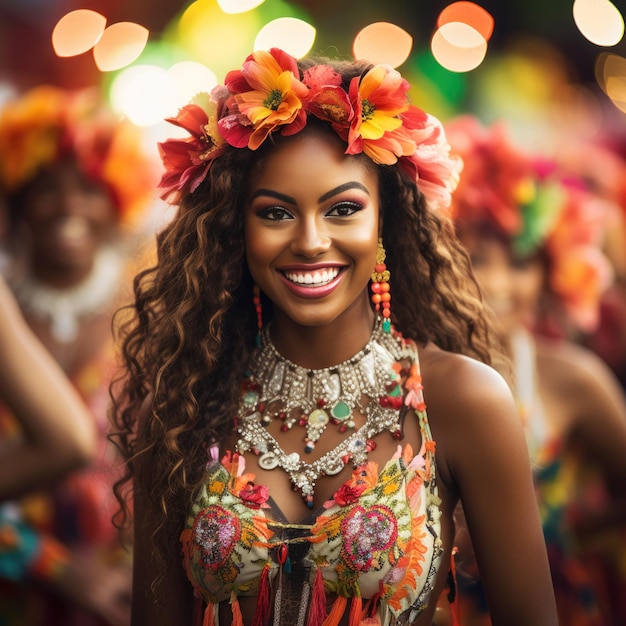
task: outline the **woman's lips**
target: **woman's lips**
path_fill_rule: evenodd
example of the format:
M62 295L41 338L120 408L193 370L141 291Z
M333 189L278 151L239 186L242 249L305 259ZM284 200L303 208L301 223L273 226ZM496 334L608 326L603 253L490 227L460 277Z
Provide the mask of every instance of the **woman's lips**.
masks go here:
M338 266L326 266L307 269L284 269L280 271L280 275L284 283L292 293L303 298L319 298L324 297L333 291L341 281L343 274L343 268Z

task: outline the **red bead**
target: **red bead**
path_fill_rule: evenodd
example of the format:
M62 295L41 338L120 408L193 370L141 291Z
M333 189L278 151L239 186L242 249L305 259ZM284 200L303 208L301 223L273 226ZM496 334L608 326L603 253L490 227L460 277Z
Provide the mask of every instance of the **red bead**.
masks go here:
M382 316L385 318L389 318L391 314L390 310L387 308L383 308L382 312Z
M375 441L373 440L367 440L366 445L366 449L370 452L376 449L377 445Z
M399 396L395 397L390 397L391 404L394 409L399 410L402 406L403 402L403 398Z
M370 288L373 293L379 293L381 290L381 284L378 282L373 282Z
M389 408L390 406L390 401L388 397L386 396L382 396L379 400L380 405L385 408Z
M383 273L386 269L386 264L384 263L377 263L375 266L374 271L377 273Z
M392 433L392 437L396 440L400 440L404 438L404 434L401 430L397 430Z
M391 294L389 292L385 292L380 295L381 300L383 303L387 303L390 302L391 298Z
M282 565L285 563L288 557L288 547L286 544L282 544L278 547L277 552L277 556L278 562Z

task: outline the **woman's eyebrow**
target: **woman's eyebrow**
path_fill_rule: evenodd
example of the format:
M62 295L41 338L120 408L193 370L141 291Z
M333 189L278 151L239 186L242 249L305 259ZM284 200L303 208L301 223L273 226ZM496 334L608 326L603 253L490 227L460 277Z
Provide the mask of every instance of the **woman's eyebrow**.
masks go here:
M351 189L359 189L368 195L370 195L368 189L362 184L356 181L351 181L343 184L327 192L318 198L318 202L321 203L338 194Z
M250 202L256 198L260 196L267 196L272 197L287 203L294 205L296 204L296 200L292 197L282 193L268 189L261 188L254 192L250 198Z
M351 181L342 184L318 197L318 202L321 203L332 197L350 189L359 189L368 195L370 195L368 189L362 184L356 181ZM260 196L269 196L293 205L297 204L296 199L287 195L270 189L260 188L251 195L250 200L251 201Z

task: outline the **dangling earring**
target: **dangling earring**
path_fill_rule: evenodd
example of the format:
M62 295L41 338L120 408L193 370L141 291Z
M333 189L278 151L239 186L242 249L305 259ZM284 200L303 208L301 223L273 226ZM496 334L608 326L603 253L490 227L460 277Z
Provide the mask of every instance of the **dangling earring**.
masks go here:
M391 328L390 315L391 317L390 302L391 298L389 281L390 273L385 264L386 254L381 238L379 238L376 259L376 263L374 271L371 276L371 287L372 294L371 299L375 306L376 312L381 312L383 319L383 331L389 333Z
M262 308L260 292L258 285L254 284L253 289L253 303L254 303L257 320L258 331L256 337L256 345L260 347L261 343L261 332L263 325L262 312Z

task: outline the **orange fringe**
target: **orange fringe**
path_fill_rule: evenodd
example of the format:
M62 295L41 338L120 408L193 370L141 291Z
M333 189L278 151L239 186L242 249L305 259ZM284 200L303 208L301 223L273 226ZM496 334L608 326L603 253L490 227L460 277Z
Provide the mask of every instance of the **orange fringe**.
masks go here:
M339 595L333 604L330 612L324 621L322 626L338 626L345 612L347 604L347 598Z
M202 622L202 626L213 626L215 622L214 615L214 603L209 602L206 607L204 613L203 621Z
M230 601L232 614L232 619L231 626L244 626L243 617L240 608L239 602L236 594L234 590L231 593L231 597Z
M362 620L363 609L361 595L357 595L352 597L348 622L348 626L359 626Z

